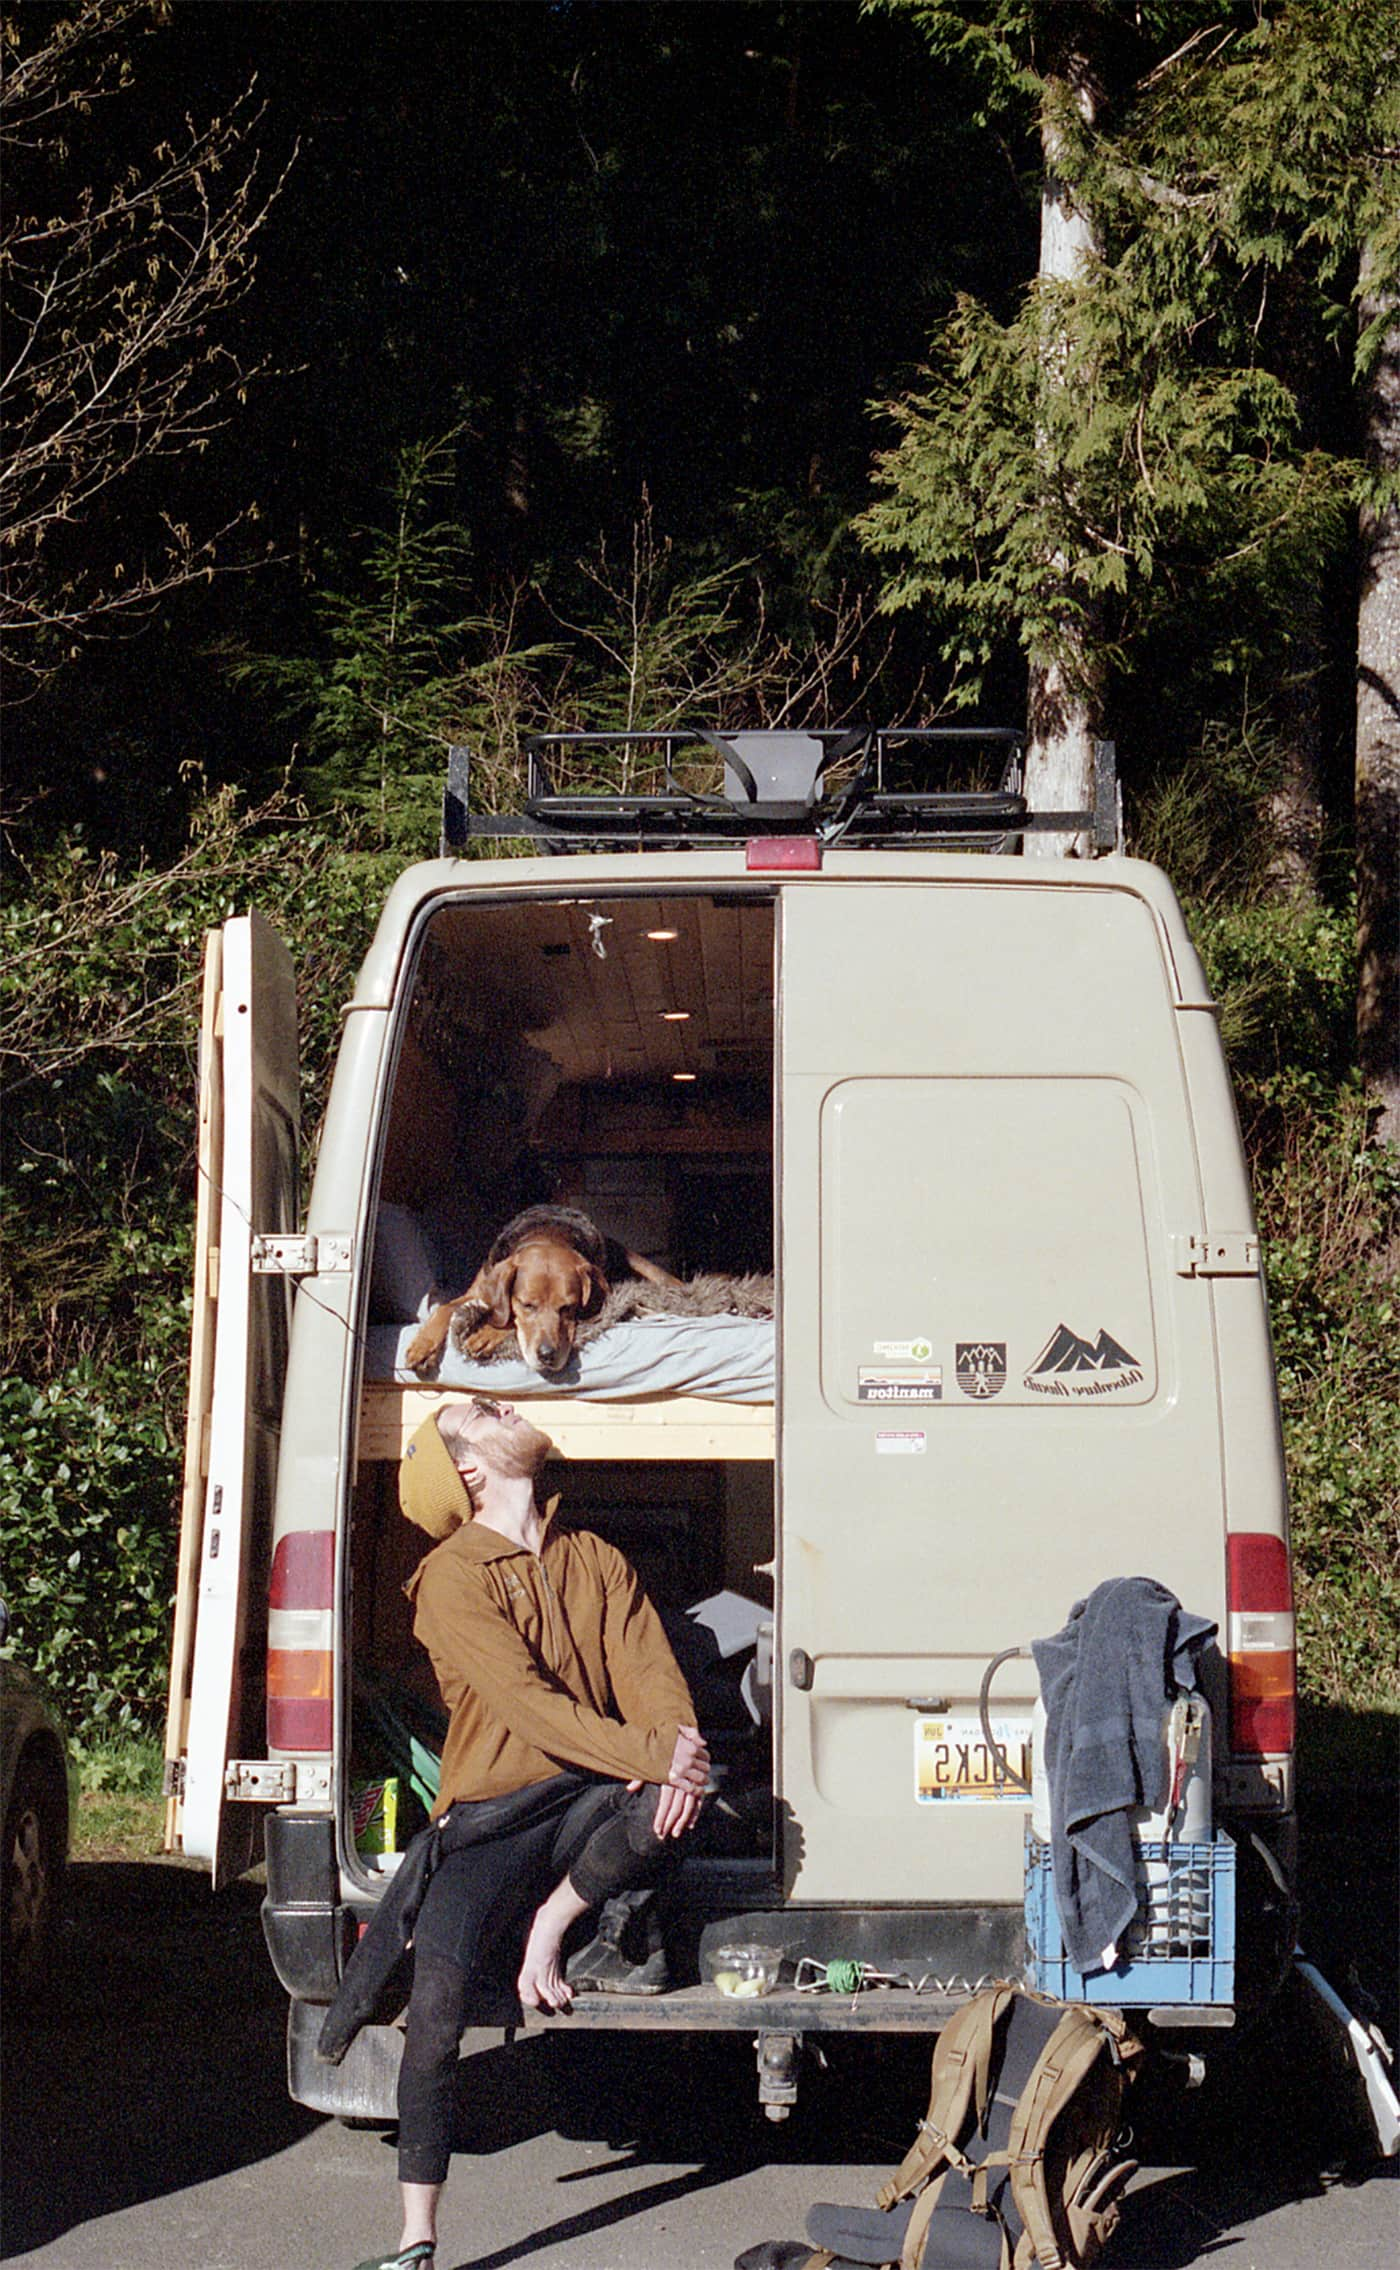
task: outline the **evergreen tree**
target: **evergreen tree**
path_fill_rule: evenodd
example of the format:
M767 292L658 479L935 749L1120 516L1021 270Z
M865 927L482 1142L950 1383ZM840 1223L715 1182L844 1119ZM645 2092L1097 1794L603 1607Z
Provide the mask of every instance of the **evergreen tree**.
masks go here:
M998 110L1039 106L1047 176L1070 179L1076 205L1093 220L1069 278L1042 273L1010 321L964 298L939 336L918 393L890 407L902 437L880 462L881 498L864 519L867 541L896 565L886 603L933 608L969 695L999 642L1017 637L1032 669L1032 732L1045 687L1063 681L1086 739L1150 633L1190 620L1193 642L1219 672L1264 664L1296 689L1312 660L1298 635L1319 623L1318 590L1340 559L1359 470L1345 433L1329 431L1301 374L1343 361L1329 344L1350 320L1356 247L1369 233L1393 247L1395 0L1296 0L1268 11L1171 6L1137 13L1142 45L1123 44L1124 11L1004 4L970 13L909 0L936 45L973 63ZM1092 102L1056 62L1074 28L1100 67Z
M1085 430L1103 411L1113 383L1112 343L1096 329L1092 293L1105 253L1093 166L1093 152L1143 64L1142 44L1197 14L1190 6L1147 8L1125 37L1124 12L1094 0L999 0L971 10L939 0L875 0L883 8L914 15L935 55L964 65L984 112L1036 138L1039 154L1039 262L1036 280L1013 324L1001 325L986 306L964 296L937 344L927 391L889 409L904 431L904 442L880 462L889 499L865 518L871 547L905 562L890 596L894 605L931 603L949 624L944 652L962 673L961 694L975 699L985 664L1010 627L1019 635L1028 668L1027 795L1033 809L1085 808L1092 803L1093 745L1104 731L1104 701L1113 629L1111 595L1121 584L1113 513L1102 523L1104 456L1117 446L1112 411L1086 451ZM1049 855L1086 849L1084 837L1032 836L1028 848ZM1009 453L1004 422L1009 413L1020 429Z

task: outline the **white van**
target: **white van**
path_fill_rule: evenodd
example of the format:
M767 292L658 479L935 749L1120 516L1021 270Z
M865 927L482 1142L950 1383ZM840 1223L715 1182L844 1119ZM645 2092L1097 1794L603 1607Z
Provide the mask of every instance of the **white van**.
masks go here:
M618 791L642 737L550 736L533 746L526 813L502 821L469 814L466 752L453 752L444 839L460 855L483 833L529 839L533 857L446 857L408 869L392 890L348 1008L304 1226L298 1215L294 973L259 915L232 920L209 944L201 1109L200 1260L167 1783L172 1833L222 1881L266 1852L268 1947L289 1996L289 2085L302 2103L351 2116L392 2116L399 2029L368 2026L340 2067L314 2053L345 1959L433 1789L436 1695L401 1589L424 1543L398 1513L395 1468L409 1435L455 1389L498 1383L552 1435L569 1507L623 1546L679 1636L717 1762L717 1797L660 1905L673 1985L658 1997L580 1996L569 2026L738 2027L757 2038L761 2098L777 2116L793 2101L801 2042L827 2029L934 2031L981 1981L1026 1967L1027 1788L1034 1666L1013 1653L978 1713L987 1665L1059 1627L1102 1579L1148 1575L1219 1627L1202 1672L1213 1715L1213 1833L1229 1850L1236 1939L1199 1973L1169 1960L1135 1998L1149 2024L1205 2040L1274 1988L1292 1951L1294 1661L1284 1473L1259 1245L1214 1008L1168 881L1115 851L1072 861L1021 857L1031 827L1077 825L1113 843L1112 790L1091 814L1027 817L1012 762L999 790L943 795L901 785L943 735L653 735L657 793ZM403 1353L432 1297L462 1292L504 1220L536 1199L563 1201L679 1276L776 1271L775 1318L647 1319L589 1347L556 1383L449 1353L436 1380L407 1371ZM716 1950L738 1946L782 1958L771 1993L737 1997ZM722 794L679 785L695 749L724 761ZM556 770L608 761L606 791L556 789Z

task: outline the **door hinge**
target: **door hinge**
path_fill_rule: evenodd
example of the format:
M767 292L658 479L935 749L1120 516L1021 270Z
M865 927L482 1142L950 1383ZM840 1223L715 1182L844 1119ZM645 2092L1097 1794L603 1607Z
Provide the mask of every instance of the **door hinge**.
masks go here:
M318 1276L349 1273L354 1242L349 1234L336 1233L255 1235L250 1242L252 1273L291 1276Z
M185 1793L187 1764L184 1757L165 1759L162 1782L162 1796L183 1800Z
M328 1801L330 1796L330 1761L263 1761L229 1760L225 1768L224 1785L225 1796L231 1801L282 1804Z
M1178 1233L1171 1238L1175 1271L1186 1277L1253 1276L1260 1274L1260 1248L1257 1236L1245 1233L1228 1233L1214 1236Z

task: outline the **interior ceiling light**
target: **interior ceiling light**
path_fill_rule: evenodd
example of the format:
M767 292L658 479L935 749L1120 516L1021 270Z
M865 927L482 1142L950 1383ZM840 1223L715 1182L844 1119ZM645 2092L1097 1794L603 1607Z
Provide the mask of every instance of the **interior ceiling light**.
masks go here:
M673 1081L686 1083L696 1081L697 1075L692 1071L677 1071L672 1074Z
M657 929L647 931L645 934L648 939L659 942L672 941L678 938L679 934L676 929Z
M677 1010L660 1013L662 1021L676 1022L683 1021L690 1021L691 1012Z

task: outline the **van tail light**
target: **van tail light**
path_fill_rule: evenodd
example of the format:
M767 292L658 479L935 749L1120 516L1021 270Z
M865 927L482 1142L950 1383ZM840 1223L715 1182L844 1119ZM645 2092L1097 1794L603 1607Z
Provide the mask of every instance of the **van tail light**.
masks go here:
M269 1747L275 1751L329 1752L333 1743L333 1618L335 1539L331 1529L289 1533L278 1543L273 1558L269 1592L267 1675L267 1733Z
M1228 1657L1230 1677L1232 1750L1236 1756L1277 1755L1293 1751L1295 1735L1296 1681L1294 1604L1287 1546L1284 1538L1267 1533L1237 1532L1227 1538Z

